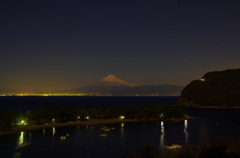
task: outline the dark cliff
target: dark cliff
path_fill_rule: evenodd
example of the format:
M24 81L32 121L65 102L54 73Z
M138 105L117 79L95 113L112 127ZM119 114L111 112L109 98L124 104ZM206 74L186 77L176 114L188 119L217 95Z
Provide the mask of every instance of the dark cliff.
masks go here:
M240 106L240 69L230 69L230 70L211 72L205 74L201 79L193 81L189 84L182 90L181 95L178 101L178 105L189 106L210 106L227 107L231 107Z

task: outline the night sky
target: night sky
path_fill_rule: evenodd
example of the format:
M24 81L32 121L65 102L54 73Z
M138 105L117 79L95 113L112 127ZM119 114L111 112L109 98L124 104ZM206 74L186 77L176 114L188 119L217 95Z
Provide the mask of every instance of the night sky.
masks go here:
M236 68L240 68L240 0L110 0L81 0L75 1L67 0L29 1L21 0L5 1L1 0L0 5L0 88L12 88L19 87L26 88L61 89L76 88L95 83L110 73L133 84L174 84L184 86L194 79L199 79L207 72Z

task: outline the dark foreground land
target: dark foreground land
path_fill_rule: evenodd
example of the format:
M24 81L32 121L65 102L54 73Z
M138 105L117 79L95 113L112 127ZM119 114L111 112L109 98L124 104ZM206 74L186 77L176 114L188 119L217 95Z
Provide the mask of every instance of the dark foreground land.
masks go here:
M185 119L188 117L187 110L183 107L158 105L160 106L131 106L127 107L115 106L104 108L79 109L73 109L64 107L54 106L44 107L37 111L29 110L25 113L13 112L4 112L0 113L0 130L0 134L6 133L10 133L25 130L29 130L42 128L63 126L80 125L102 124L105 123L131 122L141 121L156 120L170 120Z

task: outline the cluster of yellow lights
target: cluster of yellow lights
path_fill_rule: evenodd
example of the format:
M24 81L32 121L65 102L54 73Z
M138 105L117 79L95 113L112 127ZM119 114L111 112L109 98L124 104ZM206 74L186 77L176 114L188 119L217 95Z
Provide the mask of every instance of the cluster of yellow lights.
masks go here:
M54 96L113 96L111 95L105 95L98 93L97 94L93 93L7 93L3 94L0 94L0 96L39 96L43 97ZM179 96L179 94L174 94L176 93L166 95L162 95L155 93L154 94L142 95L137 94L133 95L129 95L132 96ZM200 79L201 81L205 81L204 79Z
M46 96L44 97L53 96L105 96L105 95L100 94L88 93L8 93L4 94L0 94L0 96ZM134 95L131 96L135 96L165 96L165 95L153 94L145 95L141 95L138 94ZM180 94L170 94L168 95L166 96L177 96ZM205 81L204 79L200 79L201 81ZM112 95L107 95L107 96L111 96Z
M0 96L86 96L86 94L84 93L12 93L8 94L0 94Z

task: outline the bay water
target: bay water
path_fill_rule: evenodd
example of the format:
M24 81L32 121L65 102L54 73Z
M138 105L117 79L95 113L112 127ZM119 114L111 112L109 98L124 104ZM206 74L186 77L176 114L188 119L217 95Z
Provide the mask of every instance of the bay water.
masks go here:
M12 134L0 136L0 147L1 153L0 157L12 157L16 158L25 157L23 158L57 157L61 158L66 157L88 157L93 158L104 157L108 158L117 157L121 157L124 155L129 155L130 151L135 150L140 153L141 153L143 145L152 145L153 150L156 152L164 148L168 145L177 144L181 145L200 144L214 139L218 136L222 137L226 136L230 137L234 140L238 140L240 131L240 111L237 109L201 109L196 108L192 109L189 109L189 116L197 118L194 120L184 120L176 122L163 121L153 122L118 123L114 124L105 124L92 126L80 125L82 126L62 127L58 127L28 131L24 131ZM19 146L24 142L30 142L30 145L22 148ZM151 101L148 97L150 103L156 104L157 99ZM135 104L142 102L135 98ZM176 104L176 99L174 103L168 105L170 106ZM157 102L157 104L161 104L161 102Z

